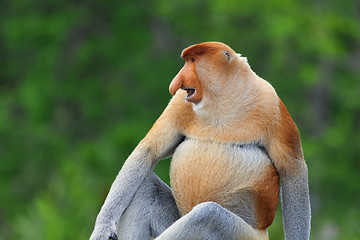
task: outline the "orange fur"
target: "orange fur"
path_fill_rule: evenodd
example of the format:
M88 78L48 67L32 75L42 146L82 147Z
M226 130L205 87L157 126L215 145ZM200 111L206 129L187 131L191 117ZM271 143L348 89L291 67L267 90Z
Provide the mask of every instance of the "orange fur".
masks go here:
M187 101L195 103L199 103L202 99L202 89L195 70L195 64L188 62L185 65L175 77L171 83L169 87L169 89L170 93L174 95L179 88L186 89L193 88L191 89L196 89L196 90L195 94L191 97L187 97Z
M256 217L258 224L258 229L265 229L271 225L275 216L279 198L278 199L279 193L279 177L274 167L268 167L264 172L256 185L256 193L257 191L256 199Z
M212 53L217 52L224 50L234 54L236 53L228 46L222 43L216 42L205 42L207 43L202 43L195 45L189 47L183 50L181 56L185 61L190 61L188 60L192 57L200 57L206 54L208 55Z

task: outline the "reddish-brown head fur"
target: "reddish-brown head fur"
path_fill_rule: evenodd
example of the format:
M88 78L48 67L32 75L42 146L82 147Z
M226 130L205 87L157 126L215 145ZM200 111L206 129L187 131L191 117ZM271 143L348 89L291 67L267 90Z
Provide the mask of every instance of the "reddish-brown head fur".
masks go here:
M201 82L198 77L196 70L196 65L200 58L208 58L215 53L220 52L228 52L230 56L235 53L230 47L222 43L218 42L207 42L194 45L189 47L183 50L181 56L186 62L184 66L180 71L174 78L169 87L169 91L173 96L179 88L183 89L187 91L188 95L186 98L187 102L198 103L202 100L202 91Z
M181 56L185 61L187 61L191 60L191 57L199 57L208 54L215 53L213 52L225 51L229 52L231 54L235 54L235 53L230 47L223 43L217 42L206 42L191 46L183 50Z

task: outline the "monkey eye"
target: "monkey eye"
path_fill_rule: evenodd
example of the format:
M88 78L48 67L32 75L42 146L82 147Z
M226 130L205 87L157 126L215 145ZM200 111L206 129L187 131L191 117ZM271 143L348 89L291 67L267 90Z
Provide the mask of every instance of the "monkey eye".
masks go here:
M222 51L227 58L229 62L230 59L230 53L228 51L224 50L225 51Z
M195 58L193 56L191 59L191 62L194 62L195 60Z

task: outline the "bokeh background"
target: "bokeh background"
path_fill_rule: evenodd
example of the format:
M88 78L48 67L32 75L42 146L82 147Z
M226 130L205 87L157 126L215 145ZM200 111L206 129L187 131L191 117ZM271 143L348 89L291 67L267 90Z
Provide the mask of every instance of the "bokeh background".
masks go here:
M212 40L225 42L248 59L254 71L273 85L291 113L301 132L304 152L309 169L310 190L312 205L312 228L311 239L360 239L360 2L356 0L290 0L248 1L242 0L124 1L89 0L85 1L11 0L0 3L0 229L0 239L50 239L54 240L89 239L96 216L118 171L127 157L150 128L169 101L168 85L184 63L179 57L183 48L196 43ZM280 208L274 223L269 229L270 239L283 239ZM163 180L168 182L169 159L160 162L155 170Z

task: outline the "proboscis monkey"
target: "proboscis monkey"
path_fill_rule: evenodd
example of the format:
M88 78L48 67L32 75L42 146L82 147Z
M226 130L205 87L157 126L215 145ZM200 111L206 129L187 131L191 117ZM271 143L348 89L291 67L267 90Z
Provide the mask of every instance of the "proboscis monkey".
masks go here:
M90 239L147 239L152 236L158 240L188 239L268 239L267 229L273 221L278 203L280 179L285 239L309 239L310 229L310 208L307 167L304 159L298 130L284 105L270 84L256 75L251 69L246 58L242 57L225 44L216 42L205 42L184 49L181 56L185 61L185 65L170 83L170 93L174 96L162 114L145 137L128 158L115 180L96 220L95 227ZM172 159L170 171L171 189L154 174L153 170L158 161L172 155Z

